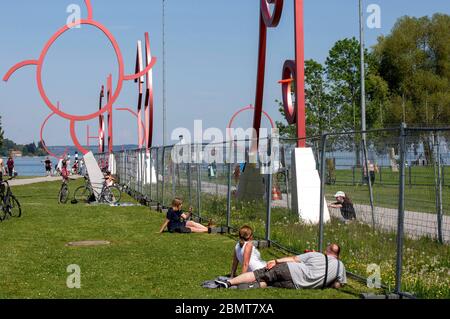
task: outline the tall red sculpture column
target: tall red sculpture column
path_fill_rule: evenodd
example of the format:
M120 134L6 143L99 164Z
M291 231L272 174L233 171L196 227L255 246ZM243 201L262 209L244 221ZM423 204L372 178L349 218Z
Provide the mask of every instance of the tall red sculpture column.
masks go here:
M285 116L289 124L296 124L297 130L297 147L305 147L306 129L305 102L304 60L304 25L303 0L294 0L295 24L295 61L289 60L285 62L283 69L281 81ZM260 5L260 28L258 58L258 65L254 116L253 125L256 140L253 144L252 150L256 149L258 145L263 107L266 59L267 39L267 28L273 28L277 27L282 16L284 0L261 0ZM292 99L292 83L294 83L295 89L295 104ZM270 4L273 4L273 13L270 12Z

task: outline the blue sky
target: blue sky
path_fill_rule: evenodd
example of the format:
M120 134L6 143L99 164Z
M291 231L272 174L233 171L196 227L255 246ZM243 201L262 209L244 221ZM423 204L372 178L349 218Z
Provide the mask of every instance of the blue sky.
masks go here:
M204 127L225 128L233 113L246 105L254 103L258 39L259 0L226 1L222 0L166 0L167 42L167 81L168 133L178 127L192 128L194 120L202 118ZM90 113L96 110L99 90L110 72L116 80L117 62L112 48L102 33L90 27L84 27L65 33L50 50L43 68L44 85L50 99L61 102L63 110L76 115ZM65 9L71 4L81 5L83 18L87 13L82 0L18 0L0 2L0 73L2 77L13 64L28 59L37 59L45 43L55 31L65 24L68 14ZM137 40L144 40L144 32L149 31L153 55L160 59L154 70L155 108L155 144L162 144L162 0L140 0L120 1L92 0L95 19L109 28L116 38L124 56L126 73L133 73ZM39 140L40 125L50 112L39 96L35 81L36 67L27 67L14 75L8 83L0 82L0 112L6 136L20 143ZM358 35L358 0L305 0L305 57L324 62L330 48L337 40ZM278 28L269 30L264 109L275 119L280 119L274 100L280 98L279 80L284 60L294 58L293 1L286 0L283 17ZM398 17L407 15L420 17L438 12L450 14L450 3L446 0L365 0L364 5L376 4L380 5L382 27L378 29L366 29L366 46L374 45L378 36L389 33ZM114 118L115 144L136 143L137 130L134 119L127 113L116 112ZM48 145L70 144L68 121L53 117L43 134ZM135 108L138 93L134 82L127 82L115 106ZM86 124L97 130L97 120L77 124L77 131L82 144L86 141ZM241 115L238 124L250 126L252 113Z

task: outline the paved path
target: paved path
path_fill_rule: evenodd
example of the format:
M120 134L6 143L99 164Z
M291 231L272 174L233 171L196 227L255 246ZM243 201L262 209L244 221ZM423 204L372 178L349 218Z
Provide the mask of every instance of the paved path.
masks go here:
M12 186L18 186L34 184L38 183L51 182L60 181L63 179L59 176L52 177L48 176L45 176L47 177L41 177L26 179L14 179L10 181L9 180L9 185ZM70 179L78 179L82 177L83 176L70 176Z
M419 238L424 236L436 239L438 231L437 215L428 213L408 211L405 211L404 226L404 231L410 238ZM398 210L393 208L378 207L374 207L374 214L376 226L384 230L393 232L397 232L397 226ZM370 205L354 204L358 220L370 225L372 225L372 215ZM227 195L227 186L208 182L202 181L202 192L212 194ZM450 216L444 215L442 219L442 235L445 242L450 242ZM272 201L272 207L277 207L288 208L288 203L286 194L282 194L283 200ZM330 209L330 214L336 217L341 216L339 209Z

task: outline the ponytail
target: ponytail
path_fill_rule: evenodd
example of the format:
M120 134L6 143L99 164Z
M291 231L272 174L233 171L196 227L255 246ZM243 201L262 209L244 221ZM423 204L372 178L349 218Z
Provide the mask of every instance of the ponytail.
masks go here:
M245 242L249 241L252 238L253 234L253 230L250 226L246 226L246 225L242 227L241 227L239 231L239 244L241 248L244 246Z

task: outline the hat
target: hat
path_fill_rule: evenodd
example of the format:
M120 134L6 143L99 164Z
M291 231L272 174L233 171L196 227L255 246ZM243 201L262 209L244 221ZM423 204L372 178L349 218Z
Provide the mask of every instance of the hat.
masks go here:
M346 196L346 194L344 192L340 191L339 191L333 196L336 197L341 197L345 198Z

